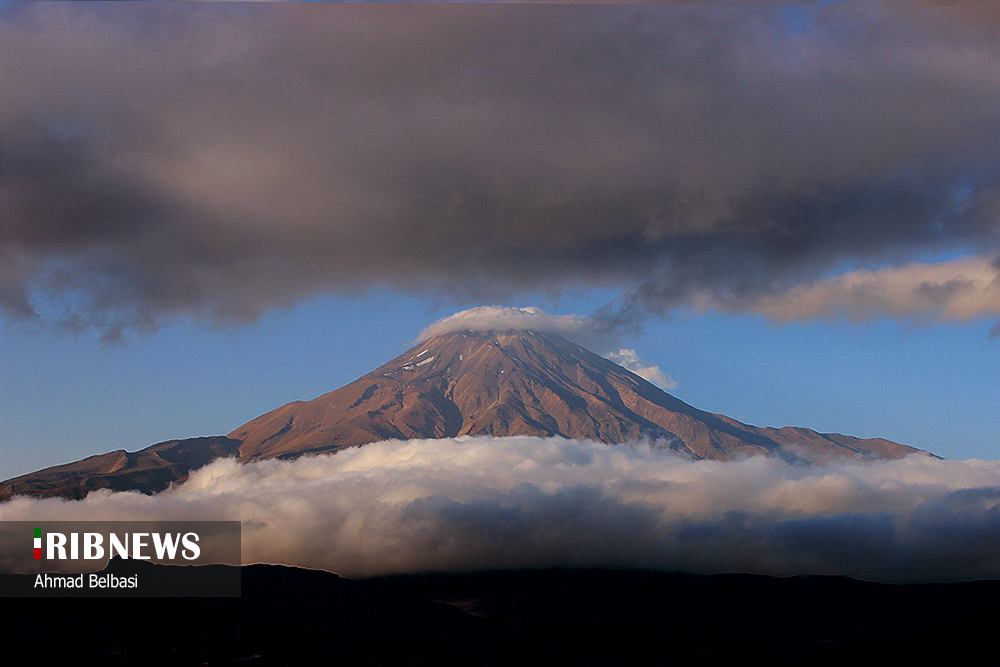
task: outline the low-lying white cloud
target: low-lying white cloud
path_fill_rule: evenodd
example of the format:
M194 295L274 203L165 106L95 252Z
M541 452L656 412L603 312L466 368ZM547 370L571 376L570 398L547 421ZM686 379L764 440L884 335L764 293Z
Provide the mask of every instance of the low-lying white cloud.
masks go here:
M887 581L933 581L1000 577L1000 461L942 461L922 454L885 462L842 461L807 468L760 456L736 462L690 461L646 445L624 446L561 439L464 437L452 439L381 442L328 455L286 461L270 460L244 465L221 459L194 473L187 482L154 496L99 491L80 501L16 498L2 505L4 520L242 520L243 561L279 563L326 569L354 577L406 572L571 566L662 569L695 572L758 572L779 575L833 573Z
M647 364L640 359L635 349L622 349L605 356L611 361L629 370L663 389L675 389L678 385L677 381L669 377L655 364Z

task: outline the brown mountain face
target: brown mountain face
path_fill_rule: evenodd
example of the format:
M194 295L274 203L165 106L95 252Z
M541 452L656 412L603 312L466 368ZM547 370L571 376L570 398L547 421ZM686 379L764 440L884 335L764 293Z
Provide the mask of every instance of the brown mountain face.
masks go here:
M14 495L26 495L38 497L61 497L69 499L79 499L100 488L121 491L137 490L146 493L153 493L167 488L169 484L185 479L190 471L201 467L215 459L235 455L241 442L220 436L169 441L156 444L134 453L119 450L89 457L76 462L52 467L5 481L0 486L0 500L7 500Z
M219 456L235 455L242 461L322 453L389 439L437 438L470 435L514 436L527 435L590 439L612 444L645 440L694 458L728 460L745 455L768 454L795 461L818 462L839 456L894 459L919 450L882 439L862 439L836 434L821 434L805 428L760 428L693 408L631 372L555 334L520 331L468 332L437 335L352 383L313 400L293 402L254 419L224 437L165 442L133 454L115 452L8 480L0 486L0 497L9 498L12 493L80 497L93 488L137 488L151 493L187 476L189 471Z
M729 460L742 455L767 454L815 462L840 455L895 459L918 450L884 440L865 440L839 435L825 435L803 428L763 429L746 425L730 418L697 410L622 367L554 334L512 331L452 333L433 337L358 380L311 401L291 403L249 422L228 435L242 441L240 459L248 460L332 451L384 439L436 438L466 435L533 435L595 440L614 444L645 439L697 458Z

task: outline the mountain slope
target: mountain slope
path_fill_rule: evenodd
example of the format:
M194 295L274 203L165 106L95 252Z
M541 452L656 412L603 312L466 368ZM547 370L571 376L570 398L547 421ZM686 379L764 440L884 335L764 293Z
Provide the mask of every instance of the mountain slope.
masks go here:
M466 435L523 435L556 436L616 443L648 439L698 458L726 460L745 455L764 454L814 461L840 455L895 459L917 450L884 440L865 440L838 435L823 435L807 429L761 429L693 408L620 366L554 334L512 331L452 333L433 337L354 382L311 401L290 403L235 429L228 437L241 440L240 459L249 460L331 451L389 438L433 438Z
M169 441L133 453L113 452L15 478L0 485L0 499L16 494L78 498L97 488L154 492L186 477L189 471L222 456L237 456L242 462L335 451L387 439L436 438L469 435L562 437L594 440L613 444L645 440L694 458L725 460L762 453L794 461L817 462L839 456L894 459L919 450L883 439L861 439L838 434L823 434L804 428L760 428L696 409L627 370L555 334L522 331L468 332L434 336L352 383L310 401L295 401L258 417L223 437Z
M190 471L202 467L214 459L236 455L240 441L218 436L166 441L132 453L121 450L93 456L72 463L56 466L5 481L0 486L0 500L6 500L15 495L28 495L38 497L60 497L79 500L100 487L115 491L137 490L150 494L164 489L171 483L184 480Z

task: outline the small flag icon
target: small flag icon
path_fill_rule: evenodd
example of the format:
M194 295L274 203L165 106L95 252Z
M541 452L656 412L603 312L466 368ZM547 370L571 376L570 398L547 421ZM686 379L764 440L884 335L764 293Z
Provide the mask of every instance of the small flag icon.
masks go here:
M41 559L41 546L42 542L41 535L41 528L34 528L34 559Z

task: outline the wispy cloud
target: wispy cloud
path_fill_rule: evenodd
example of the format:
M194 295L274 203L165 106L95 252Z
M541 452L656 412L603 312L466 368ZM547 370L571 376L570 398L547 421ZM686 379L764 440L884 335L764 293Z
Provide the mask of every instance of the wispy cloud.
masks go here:
M1000 316L1000 269L995 261L979 258L971 258L931 264L911 264L874 270L860 270L812 283L801 285L782 293L731 304L713 304L719 307L761 312L779 321L799 320L842 316L852 320L861 320L876 317L894 317L902 319L967 321L975 318Z
M378 443L325 456L239 465L231 460L219 460L197 472L184 484L153 497L130 493L97 492L82 501L16 499L3 505L4 520L163 519L237 519L243 522L243 562L273 562L323 568L354 577L399 572L565 566L638 567L700 572L835 573L888 581L932 581L1000 577L1000 462L938 460L921 454L889 462L837 462L821 467L799 467L761 456L738 462L689 461L646 446L615 446L570 440L519 437L502 439L467 438Z
M679 385L676 381L665 375L661 369L656 364L647 364L640 359L635 349L623 349L607 354L607 358L664 389L674 389Z

